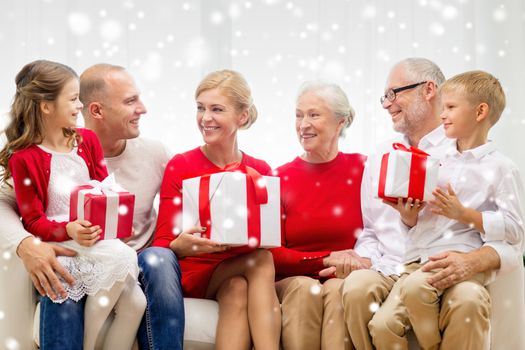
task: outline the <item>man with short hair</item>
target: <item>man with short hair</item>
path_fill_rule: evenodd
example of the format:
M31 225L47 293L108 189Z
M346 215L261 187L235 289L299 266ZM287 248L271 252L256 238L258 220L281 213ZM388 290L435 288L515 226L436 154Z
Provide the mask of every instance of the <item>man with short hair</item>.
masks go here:
M97 64L85 70L80 77L80 99L84 106L83 113L86 128L93 130L99 138L102 146L108 171L115 174L118 183L136 196L134 212L134 234L125 242L139 252L140 281L147 299L147 308L138 333L140 349L182 349L184 328L184 307L180 279L180 270L176 256L170 249L146 248L152 241L157 215L153 205L154 199L159 190L168 156L162 144L156 141L140 138L139 121L146 110L140 98L140 92L130 74L122 67L106 64ZM4 186L0 195L0 211L3 220L0 233L17 248L17 252L31 276L34 284L41 295L40 342L41 349L82 349L84 300L77 302L68 299L64 304L55 304L51 299L56 297L55 291L63 295L65 291L58 277L62 276L67 283L74 282L72 278L57 261L56 255L74 255L76 252L45 242L41 242L24 230L15 209L14 193Z

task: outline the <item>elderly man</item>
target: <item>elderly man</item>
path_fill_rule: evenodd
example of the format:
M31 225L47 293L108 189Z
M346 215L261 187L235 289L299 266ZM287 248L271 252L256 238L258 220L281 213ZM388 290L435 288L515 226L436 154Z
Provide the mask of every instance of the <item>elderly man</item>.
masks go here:
M101 141L108 171L114 173L118 182L136 196L134 212L134 235L126 242L139 252L140 281L145 293L148 305L139 330L138 338L140 347L144 349L182 349L184 326L184 308L180 280L180 270L176 256L168 249L146 248L152 240L157 215L152 205L161 183L165 165L169 158L164 148L159 142L140 138L139 121L146 109L140 98L140 93L131 75L122 67L106 64L97 64L87 69L80 77L80 98L84 106L82 113L85 120L85 126L95 132ZM70 283L74 283L72 278L56 259L56 255L74 255L75 252L49 243L41 242L24 230L18 216L13 192L4 186L0 196L0 212L2 219L0 234L17 247L17 251L32 279L34 285L41 295L40 343L41 349L82 349L83 339L83 316L85 298L77 303L69 299L64 304L54 304L51 299L56 297L56 292L64 296L65 292L59 277Z
M396 313L403 312L397 308L400 290L400 281L407 275L402 273L406 253L399 223L399 213L374 197L373 192L377 188L378 160L372 156L363 176L361 195L364 229L356 244L355 250L360 256L370 258L372 263L372 269L354 271L346 278L343 288L343 299L345 318L351 339L357 350L368 349L407 348L406 331L408 317L391 317ZM439 322L442 338L441 348L482 349L488 335L490 308L490 299L486 290L481 288L468 288L458 283L469 279L477 273L485 273L487 283L494 279L496 274L508 272L520 264L521 248L501 242L487 242L483 247L469 253L449 252L434 255L426 253L426 247L420 247L419 254L424 271L438 270L428 281L433 287L446 290L443 299ZM390 113L395 130L404 136L393 141L420 148L439 159L449 147L455 147L454 140L446 138L439 115L441 110L437 87L446 81L439 67L429 60L421 58L410 58L397 63L391 70L387 80L385 95L381 99L382 106ZM392 142L378 149L378 154L388 152L392 146ZM393 337L373 336L387 332ZM407 322L395 322L402 318Z

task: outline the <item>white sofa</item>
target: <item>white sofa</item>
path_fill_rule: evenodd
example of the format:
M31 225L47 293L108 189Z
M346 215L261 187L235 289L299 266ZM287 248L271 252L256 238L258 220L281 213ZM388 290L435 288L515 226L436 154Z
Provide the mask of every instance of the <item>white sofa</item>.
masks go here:
M30 280L20 260L13 251L0 242L0 349L17 350L36 349L33 321L38 321L38 317L34 318L36 303L36 296ZM491 321L490 350L525 349L525 301L524 272L523 267L499 279L489 287L493 303ZM213 349L218 311L217 302L208 300L185 298L185 311L186 321L184 347L188 350ZM412 336L410 349L418 349ZM487 341L487 350L489 345Z

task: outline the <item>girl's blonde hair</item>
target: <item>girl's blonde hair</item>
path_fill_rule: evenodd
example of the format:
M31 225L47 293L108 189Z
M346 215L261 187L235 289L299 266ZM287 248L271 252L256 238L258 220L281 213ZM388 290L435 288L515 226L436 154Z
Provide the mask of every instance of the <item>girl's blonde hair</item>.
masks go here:
M244 77L238 72L231 70L220 70L208 74L199 84L195 93L195 99L204 91L212 89L219 89L231 102L235 107L238 112L248 111L248 120L239 128L243 129L247 129L257 120L257 110L253 102L250 89Z
M44 137L43 132L43 120L39 102L46 101L55 101L66 83L74 78L78 79L78 76L72 68L60 63L44 60L38 60L25 65L15 77L16 91L9 114L10 122L4 131L8 141L0 153L0 180L7 181L11 176L8 166L8 161L14 152L42 142ZM80 142L79 136L74 129L63 128L64 136L69 138L70 142Z

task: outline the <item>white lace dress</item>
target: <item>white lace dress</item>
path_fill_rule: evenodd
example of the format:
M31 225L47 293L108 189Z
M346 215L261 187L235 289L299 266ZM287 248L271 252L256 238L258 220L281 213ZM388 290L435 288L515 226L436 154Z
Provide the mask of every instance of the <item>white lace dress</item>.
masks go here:
M74 278L76 282L74 286L63 283L68 293L68 298L78 301L85 295L93 295L102 289L109 290L116 281L124 281L129 274L136 280L139 272L136 251L118 239L99 240L93 247L84 247L72 240L58 243L57 244L74 250L78 252L77 256L73 257L58 256L59 261ZM78 156L76 148L69 153L58 153L40 146L43 150L52 155L50 178L48 190L48 206L45 213L49 220L60 222L69 221L70 190L75 186L85 184L90 180L87 166L82 158ZM54 301L60 303L64 302L67 298Z

